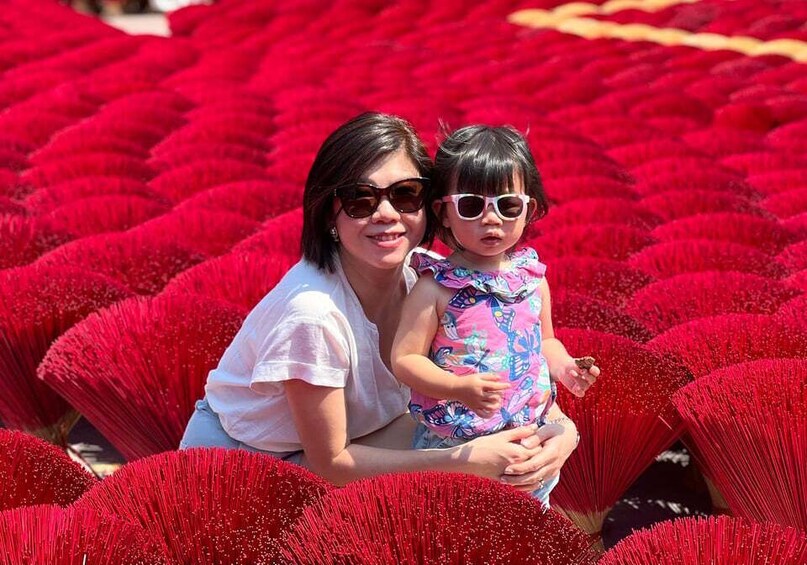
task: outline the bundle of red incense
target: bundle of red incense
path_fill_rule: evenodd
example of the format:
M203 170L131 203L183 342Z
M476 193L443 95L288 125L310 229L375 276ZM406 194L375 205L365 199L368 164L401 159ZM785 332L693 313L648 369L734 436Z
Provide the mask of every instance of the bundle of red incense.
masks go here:
M500 483L472 476L453 473L423 472L387 475L354 482L329 494L306 509L284 538L282 555L288 562L300 565L318 565L395 563L402 565L433 563L456 565L471 563L499 564L524 563L553 565L594 564L597 555L591 548L592 540L554 512L543 508L540 503L528 495Z
M663 522L632 534L622 540L606 553L600 561L599 565L739 565L797 565L807 562L807 534L797 529L770 523L758 523L743 519L721 516L722 517L686 518Z
M807 475L803 472L807 465L807 359L762 359L755 361L729 366L701 378L680 390L672 399L686 424L693 451L705 474L724 497L733 514L759 521L771 521L807 530Z
M302 468L267 455L240 450L213 448L170 452L143 459L126 465L89 492L76 503L76 508L112 514L128 522L140 525L164 544L171 563L254 565L278 563L278 540L305 508L327 493L331 487L322 479Z

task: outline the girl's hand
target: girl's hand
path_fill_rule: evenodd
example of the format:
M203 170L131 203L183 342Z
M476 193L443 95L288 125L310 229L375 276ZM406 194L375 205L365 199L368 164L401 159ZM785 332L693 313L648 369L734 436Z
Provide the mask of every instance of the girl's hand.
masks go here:
M600 373L600 369L594 363L594 359L590 357L586 357L575 359L569 356L560 366L556 368L553 377L556 381L560 382L573 394L578 397L583 397L588 389L596 380Z
M566 427L560 424L547 424L539 429L535 435L522 441L533 455L526 461L515 463L506 468L500 480L509 484L520 490L532 492L559 474L563 465L574 450L577 442L576 438L577 432L573 425ZM533 447L537 443L539 447Z
M488 418L492 416L501 408L503 391L509 388L509 383L501 382L499 375L492 373L480 373L466 375L456 380L456 388L455 397L482 418Z

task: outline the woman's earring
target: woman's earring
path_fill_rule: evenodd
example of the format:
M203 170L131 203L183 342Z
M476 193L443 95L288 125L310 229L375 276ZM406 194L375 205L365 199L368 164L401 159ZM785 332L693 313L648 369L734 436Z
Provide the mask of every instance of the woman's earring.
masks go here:
M337 230L335 226L332 226L329 231L330 235L332 238L334 242L339 242L340 240Z

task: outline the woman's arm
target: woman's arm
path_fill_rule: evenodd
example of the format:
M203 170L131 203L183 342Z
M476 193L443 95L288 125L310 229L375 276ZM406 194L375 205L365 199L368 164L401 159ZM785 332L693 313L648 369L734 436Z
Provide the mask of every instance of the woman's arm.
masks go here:
M497 480L508 466L531 459L541 448L530 449L520 444L520 440L535 434L535 427L524 427L477 439L462 446L448 449L422 450L379 448L381 431L351 443L347 437L347 418L343 389L317 386L295 379L284 382L286 394L300 439L304 449L306 461L311 470L337 485L343 485L350 481L386 473L432 470L463 472ZM388 434L389 444L399 447L405 444L402 438L393 438L393 434ZM404 428L396 419L396 432L404 432ZM529 487L535 488L535 477Z
M391 359L394 374L400 381L422 394L437 399L457 399L483 417L488 417L501 407L501 392L509 387L508 383L500 382L498 374L480 373L459 378L435 365L427 356L438 327L440 314L439 301L443 289L430 277L424 276L417 282L405 301L399 325L392 348Z

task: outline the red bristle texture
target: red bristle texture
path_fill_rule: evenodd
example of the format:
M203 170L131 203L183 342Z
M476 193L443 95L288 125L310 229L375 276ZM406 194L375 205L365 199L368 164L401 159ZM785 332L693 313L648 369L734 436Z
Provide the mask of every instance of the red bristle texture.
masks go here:
M665 221L670 221L698 214L729 212L748 214L763 217L770 217L771 215L757 207L754 203L744 197L725 191L686 189L677 189L644 197L640 202L641 208L659 217Z
M620 335L639 342L646 342L654 336L644 325L634 318L626 314L620 309L606 302L584 295L555 288L552 292L552 318L556 327L563 328L571 328L588 329Z
M27 209L21 204L4 196L0 195L0 217L9 216L22 216L27 215Z
M662 241L671 241L685 239L705 239L732 242L756 248L766 253L776 254L793 241L792 235L776 221L740 213L724 212L695 215L665 223L657 227L651 232L653 236Z
M594 534L600 533L604 517L631 484L653 461L655 457L676 440L682 431L682 424L670 400L673 393L690 381L691 377L686 368L629 339L607 333L559 327L556 333L573 355L593 355L603 373L583 398L574 397L560 386L558 403L577 426L582 438L579 446L563 467L560 483L551 494L552 506L563 511L585 531Z
M160 454L127 464L88 493L76 503L76 507L115 515L129 522L140 525L165 544L170 562L203 565L229 564L234 565L269 565L281 562L278 542L281 535L288 530L305 508L319 500L332 488L322 479L303 468L260 453L219 448L197 449Z
M89 135L82 131L80 135L73 133L74 128L67 128L53 136L46 145L38 150L30 156L30 161L35 165L45 165L49 162L69 158L70 156L89 153L90 154L102 152L124 156L128 155L142 159L148 156L147 148L139 144L121 137L110 135L100 132Z
M761 207L770 212L780 219L785 219L807 212L807 188L799 188L778 193L769 197L760 203Z
M681 359L696 377L701 377L719 368L738 363L769 357L773 351L779 357L807 357L807 333L769 315L753 314L726 314L717 316L698 319L675 326L652 339L647 345L660 354L674 356Z
M671 191L690 190L695 190L707 192L726 192L750 198L758 197L757 191L743 180L741 176L711 168L703 170L674 170L657 171L646 179L636 184L636 192L643 196L650 196Z
M50 162L28 170L21 175L22 179L36 187L40 188L88 176L115 176L142 181L148 181L155 173L145 164L143 160L114 153L86 153Z
M54 340L77 322L96 310L130 296L125 288L108 278L67 267L44 267L33 265L0 272L0 409L0 417L6 426L27 431L61 445L65 444L67 434L77 418L77 414L67 402L36 378L37 367Z
M649 229L660 224L659 218L641 208L636 201L626 198L581 198L550 208L548 215L535 224L536 228L544 233L551 233L555 230L577 225L595 224L600 225L606 224L623 225L640 229Z
M198 193L184 201L176 207L177 210L198 209L216 210L237 213L256 221L262 221L300 206L302 202L302 187L282 181L246 181L226 184L217 186Z
M608 155L622 165L628 167L635 167L649 161L672 156L698 156L698 152L680 142L669 139L657 139L659 140L642 141L613 148L608 151Z
M661 333L674 326L698 318L731 313L773 314L785 302L796 296L798 292L779 281L761 276L729 271L705 272L683 274L652 283L636 292L626 306L626 312L638 320L654 333Z
M189 209L191 210L176 210L146 222L133 229L131 233L152 238L157 241L176 242L199 253L211 256L216 256L226 253L237 243L258 231L260 224L239 214L229 212Z
M40 110L32 112L16 111L9 109L0 117L0 129L5 135L19 139L24 142L38 146L43 144L56 132L75 123L78 118L71 117Z
M262 167L239 161L224 159L213 159L205 161L186 165L172 169L154 178L149 184L155 191L173 202L179 202L207 188L224 183L248 180L265 180L268 176Z
M761 524L750 520L726 516L710 516L684 518L662 522L638 531L623 539L607 552L598 563L602 565L769 565L796 565L807 562L807 534L794 528L768 523Z
M807 183L807 170L803 169L787 169L789 170L771 171L747 177L748 182L765 195L771 195L805 186Z
M568 176L561 178L543 178L548 197L555 202L564 203L585 198L634 198L636 194L632 184L600 176L584 175L580 176Z
M263 225L260 231L233 247L233 252L245 253L260 252L271 254L285 254L299 259L301 252L301 237L303 217L302 208L298 207L268 220Z
M775 316L785 322L797 326L803 325L805 311L807 313L807 294L802 294L797 296L781 305Z
M83 414L129 460L177 448L196 400L202 397L207 374L213 368L241 325L244 311L229 304L195 295L171 295L154 298L136 298L119 303L89 317L66 333L53 344L39 367L38 376L56 390Z
M487 479L454 473L421 472L380 476L351 483L341 489L333 491L305 510L284 539L283 557L290 563L318 565L394 563L404 565L435 563L454 565L469 563L502 564L510 563L553 564L594 564L597 556L591 548L592 540L551 510L544 510L536 500L510 487ZM541 532L540 542L536 543L535 532Z
M580 293L619 306L623 305L636 291L650 283L655 278L650 275L642 272L622 262L594 258L576 257L565 257L552 261L551 269L547 270L547 277L553 289L561 289Z
M687 425L688 435L699 463L727 502L733 514L762 522L775 522L807 531L807 433L807 360L778 358L732 365L703 377L680 391L674 396L674 403ZM777 356L785 357L789 352L771 349Z
M55 229L66 232L76 237L83 237L95 234L120 231L124 231L162 214L168 211L168 206L153 200L137 196L123 195L109 195L85 198L64 204L48 213L44 218Z
M541 173L548 179L557 179L567 177L572 177L590 175L607 179L611 179L618 182L631 183L633 179L627 170L614 163L603 160L580 158L567 158L544 162L541 166Z
M726 165L733 169L741 171L748 176L772 171L776 171L788 168L803 168L807 167L807 162L803 157L770 151L761 151L763 152L745 153L729 156L721 159L721 163Z
M759 133L746 130L736 129L731 126L726 127L711 127L686 134L682 137L688 145L704 153L720 157L742 152L756 151L764 147L762 138Z
M787 268L789 272L800 271L803 269L807 269L807 239L786 247L785 247L780 254L776 256L776 260Z
M179 273L204 260L205 256L175 242L146 233L132 231L122 233L102 234L86 237L64 245L42 256L35 264L42 265L73 266L103 274L123 283L134 292L140 294L155 294L161 291L167 282Z
M242 308L247 313L274 287L296 261L292 257L282 254L269 255L258 252L249 254L233 253L206 261L178 275L164 289L164 294L183 294L192 293L224 300Z
M656 239L649 235L647 230L620 225L575 225L548 231L543 235L529 240L528 244L536 248L541 256L551 259L568 256L585 257L593 257L618 261L623 261L633 254L650 245L656 243Z
M23 506L42 504L68 505L72 503L97 482L96 478L69 458L63 450L41 439L21 432L0 429L0 483L4 485L0 493L0 511Z
M169 171L174 168L189 165L201 161L225 159L243 162L259 166L264 166L268 163L265 151L244 145L228 143L197 142L188 144L169 150L162 151L160 155L149 160L148 165L159 171Z
M0 216L0 269L25 265L35 260L43 254L71 240L73 236L66 232L55 229L50 223L39 218L7 213Z
M40 189L28 196L24 201L25 206L35 214L46 214L63 205L79 200L92 197L115 195L126 195L143 197L157 202L161 202L158 196L144 183L130 179L119 177L97 176L89 176Z
M109 515L101 515L89 510L63 509L57 506L39 505L0 512L0 565L56 564L63 565L168 565L164 548L142 528Z
M263 151L269 146L267 137L246 129L240 129L221 124L217 127L193 123L173 132L152 149L152 156L160 156L165 152L171 152L189 144L202 143L223 143L241 145ZM229 162L225 160L222 164Z
M786 275L786 270L775 261L773 257L755 248L726 241L691 239L666 242L647 247L628 259L628 265L657 278L666 278L685 273L711 271L738 271L773 278L780 278Z

